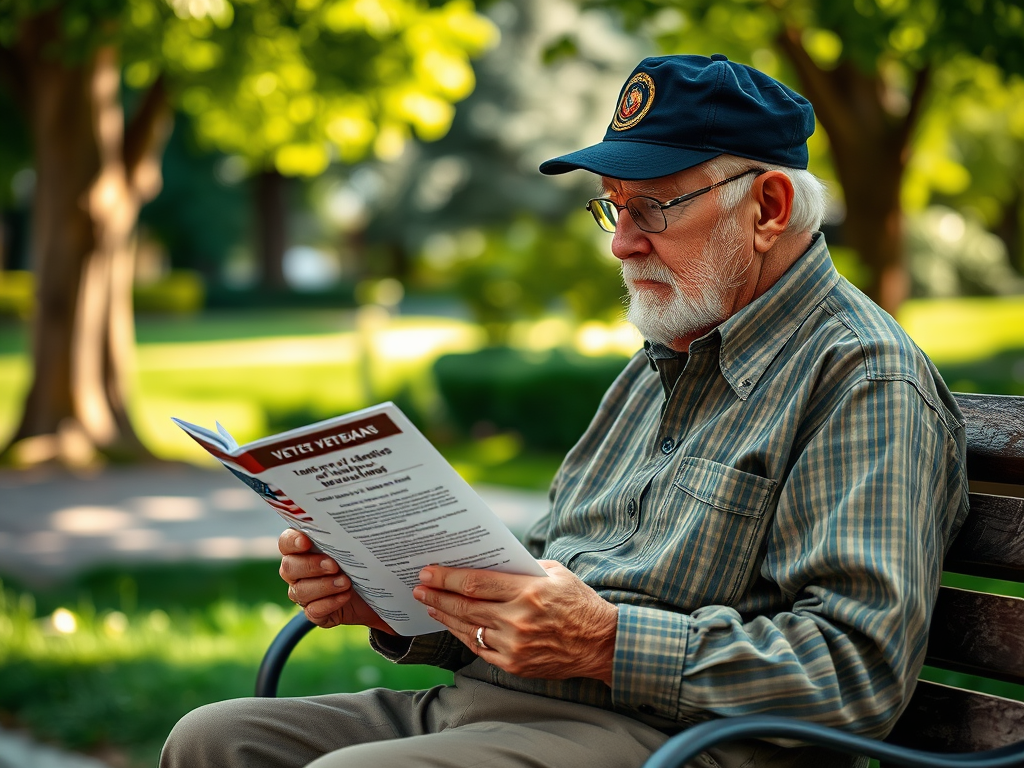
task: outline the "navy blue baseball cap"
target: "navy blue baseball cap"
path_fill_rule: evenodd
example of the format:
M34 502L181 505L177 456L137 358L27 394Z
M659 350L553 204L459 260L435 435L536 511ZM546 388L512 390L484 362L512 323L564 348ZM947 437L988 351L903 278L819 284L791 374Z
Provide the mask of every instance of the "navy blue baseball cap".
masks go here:
M729 60L722 53L710 56L680 55L647 58L637 66L622 89L613 119L601 143L543 162L539 171L552 176L580 168L603 176L627 180L649 179L676 173L725 153L786 167L806 169L808 161L807 138L813 133L815 122L812 106L803 96L758 70Z

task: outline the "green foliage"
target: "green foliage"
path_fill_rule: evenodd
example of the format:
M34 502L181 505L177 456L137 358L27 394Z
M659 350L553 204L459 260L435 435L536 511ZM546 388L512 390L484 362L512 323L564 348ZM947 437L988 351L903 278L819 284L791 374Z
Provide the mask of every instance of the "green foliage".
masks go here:
M590 4L617 8L631 25L653 33L663 49L699 52L708 45L724 44L725 53L745 53L747 59L756 49L771 45L774 37L787 27L802 31L804 46L819 65L828 68L843 60L849 61L868 74L895 65L917 69L961 52L992 62L1007 72L1024 73L1024 10L1016 3L999 0L784 0L767 4L758 0L692 0L682 11L677 4L658 0L598 0ZM697 50L691 46L703 37L705 41Z
M156 282L133 286L133 300L136 311L158 313L195 313L203 308L205 297L205 288L200 275L190 271L173 271ZM34 307L34 291L35 281L33 273L27 270L0 271L0 317L11 316L28 320Z
M253 209L250 185L245 182L246 165L243 159L203 150L196 143L193 121L180 111L175 119L175 125L162 159L163 185L159 195L142 209L139 218L142 231L153 234L166 248L173 268L199 270L212 288L218 282L233 251L247 242L253 229Z
M34 281L30 272L21 270L12 270L4 271L0 270L0 318L7 316L28 319L34 303L33 291L34 287Z
M520 435L528 448L564 452L573 446L590 422L605 391L625 365L625 359L617 356L591 358L560 350L537 353L524 352L506 347L489 347L474 353L442 356L434 365L434 373L439 391L447 404L449 417L464 432L510 430Z
M1014 272L1010 265L1005 244L996 236L988 232L974 218L966 218L956 211L944 206L932 206L925 211L909 217L907 229L907 256L913 296L948 297L963 295L994 295L1024 293L1024 278Z
M469 230L453 235L435 237L427 243L418 277L422 284L430 286L452 285L494 342L506 342L509 326L516 320L537 318L552 311L562 311L578 322L590 319L611 319L621 311L623 290L618 262L608 254L608 240L594 224L590 214L580 210L558 225L551 225L529 216L521 216L505 227L485 232Z
M166 0L64 0L60 2L0 0L0 46L13 47L24 19L45 12L58 14L60 56L69 63L82 62L99 45L115 45L121 54L126 85L142 90L164 76L177 103L194 118L196 134L205 146L245 157L253 167L275 167L285 175L316 175L334 158L351 163L372 152L379 157L396 157L411 134L429 141L446 133L453 115L452 103L466 97L475 84L469 60L494 43L495 27L475 13L469 0L453 0L436 6L423 0Z
M197 312L203 308L205 300L205 287L201 276L192 271L178 270L172 272L155 282L135 286L133 292L134 309L138 312L163 313L177 314Z
M1024 194L1024 77L1008 76L993 64L961 55L936 69L933 79L931 107L922 119L903 186L903 201L908 211L921 211L932 201L951 206L988 227L997 226L1006 215L1013 215ZM1017 248L1024 249L1024 243L1017 243Z
M237 3L230 28L221 28L214 16L188 17L188 32L164 37L169 67L181 84L181 104L195 119L200 139L221 151L241 154L260 166L271 163L285 175L314 175L323 171L334 156L351 163L372 151L379 157L397 157L412 129L420 139L435 139L447 132L453 113L451 103L467 96L475 82L467 59L490 45L494 29L466 3L455 0L435 9L413 0L375 2L299 0L294 3ZM130 83L134 66L139 72L133 84L144 85L156 70L148 61L135 62L125 71Z

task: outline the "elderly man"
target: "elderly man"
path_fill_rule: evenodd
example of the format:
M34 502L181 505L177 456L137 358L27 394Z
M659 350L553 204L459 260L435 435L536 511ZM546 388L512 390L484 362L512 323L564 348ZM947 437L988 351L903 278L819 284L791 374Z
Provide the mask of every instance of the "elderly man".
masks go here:
M567 456L552 485L550 514L531 531L528 542L547 570L548 578L434 567L424 569L414 593L450 631L411 639L395 636L350 588L350 580L296 531L281 535L282 569L291 597L319 625L366 624L373 647L396 662L435 664L455 671L454 685L419 692L374 691L290 700L242 700L201 708L178 723L166 746L162 765L192 768L478 766L491 768L638 766L668 735L714 716L774 712L881 736L890 729L906 701L922 663L944 548L966 513L962 419L934 367L893 320L836 273L818 227L825 207L822 186L805 170L814 114L805 99L764 74L716 55L648 58L629 76L603 142L542 164L545 174L584 169L599 176L605 193L587 204L622 264L631 320L648 340L607 392L587 432ZM867 762L813 748L752 742L727 745L703 757L705 766L857 765Z

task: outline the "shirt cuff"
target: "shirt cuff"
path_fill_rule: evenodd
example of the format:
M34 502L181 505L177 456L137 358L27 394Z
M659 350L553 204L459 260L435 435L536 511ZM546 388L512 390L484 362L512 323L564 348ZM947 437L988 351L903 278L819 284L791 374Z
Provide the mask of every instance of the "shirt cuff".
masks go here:
M464 646L450 633L446 631L411 637L393 635L374 629L370 629L370 644L372 648L386 658L394 662L404 664L424 664L441 667L449 668L454 658L461 655Z
M689 633L696 630L691 618L684 614L644 607L620 604L618 608L618 621L612 679L612 698L616 706L637 711L645 715L677 720L679 716L683 673Z

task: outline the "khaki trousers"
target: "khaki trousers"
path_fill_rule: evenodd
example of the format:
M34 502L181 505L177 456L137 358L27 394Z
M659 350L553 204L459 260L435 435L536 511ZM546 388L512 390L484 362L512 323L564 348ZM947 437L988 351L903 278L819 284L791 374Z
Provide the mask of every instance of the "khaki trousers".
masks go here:
M219 702L196 709L180 720L166 740L159 768L638 768L668 737L635 719L594 707L512 691L456 674L455 684L422 691L371 690L358 693L284 699L247 698ZM688 768L757 768L761 766L847 766L854 762L824 760L818 750L789 750L761 742L743 742L717 749L689 764Z

